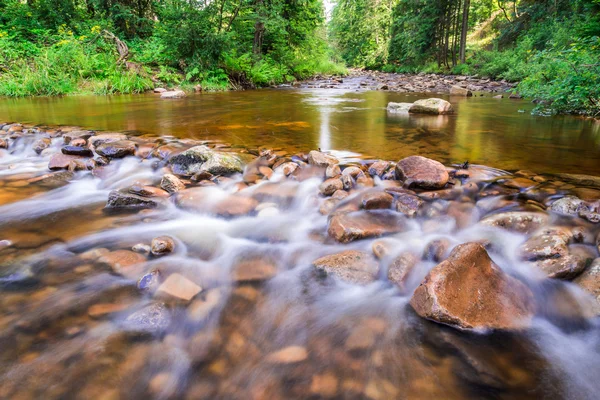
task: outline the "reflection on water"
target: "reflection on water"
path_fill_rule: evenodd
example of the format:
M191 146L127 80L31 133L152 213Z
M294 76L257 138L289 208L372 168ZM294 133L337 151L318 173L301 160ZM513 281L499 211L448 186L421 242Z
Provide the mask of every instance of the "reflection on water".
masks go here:
M156 95L14 99L0 99L0 120L49 124L80 125L93 129L138 131L144 134L174 136L183 138L214 139L244 146L280 147L293 151L307 151L318 147L359 153L372 158L398 159L415 153L449 163L468 161L510 170L527 169L543 173L558 172L600 174L600 123L573 117L538 117L529 115L533 105L525 101L486 97L450 98L457 111L455 116L421 116L388 114L385 109L388 101L411 102L426 95L335 90L269 90L194 95L180 100L161 100Z

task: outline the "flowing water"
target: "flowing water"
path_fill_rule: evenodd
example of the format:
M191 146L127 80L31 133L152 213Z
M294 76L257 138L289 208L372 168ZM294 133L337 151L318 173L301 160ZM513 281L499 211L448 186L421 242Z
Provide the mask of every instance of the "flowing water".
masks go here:
M482 239L492 243L491 257L505 271L527 282L540 306L530 328L522 332L466 333L419 318L408 304L412 292L436 262L422 259L401 291L385 279L388 260L381 260L381 279L364 286L314 276L311 264L316 258L350 248L371 253L374 238L341 245L327 239L327 217L318 212L322 199L316 196L321 179L312 177L288 183L277 173L270 180L282 185L260 212L229 219L217 216L206 207L186 211L169 202L164 209L111 213L104 210L109 191L141 182L156 185L164 173L154 159L127 158L112 161L100 175L78 170L64 185L34 179L46 173L51 150L38 155L30 148L37 135L16 140L10 151L0 150L0 241L0 317L0 398L31 399L171 399L301 399L305 398L390 399L594 399L600 391L600 321L590 311L590 296L573 283L549 279L518 258L518 248L527 235L488 227L476 223L490 209L512 210L543 206L546 198L533 205L530 198L500 194L462 199L471 206L463 219L447 218L448 201L434 201L428 213L406 221L406 230L387 238L395 253L423 254L431 241L445 239L452 245ZM269 147L288 155L317 148L330 150L346 164L374 158L396 160L416 153L449 163L466 161L498 168L474 167L483 182L492 182L508 170L529 169L541 174L568 173L600 175L600 126L588 120L565 117L547 118L530 116L530 103L487 97L451 100L458 106L456 116L426 117L388 115L384 107L388 101L408 101L424 96L335 90L300 90L284 89L197 95L170 102L151 95L135 96L0 100L0 120L49 125L75 125L97 130L124 131L140 138L169 137L210 141L235 150ZM175 239L175 251L163 257L147 256L134 273L117 275L98 260L108 252L126 249L165 234ZM158 302L156 296L135 286L140 275L159 269L161 278L177 272L203 288L191 302L172 301ZM258 274L270 270L271 279L237 279L235 271L242 262L258 266ZM207 189L215 202L236 190L239 176ZM549 175L543 177L549 197L576 188ZM582 225L553 216L550 223ZM58 151L64 139L55 137L50 148ZM261 188L262 183L248 189L251 195ZM583 225L595 236L598 227Z

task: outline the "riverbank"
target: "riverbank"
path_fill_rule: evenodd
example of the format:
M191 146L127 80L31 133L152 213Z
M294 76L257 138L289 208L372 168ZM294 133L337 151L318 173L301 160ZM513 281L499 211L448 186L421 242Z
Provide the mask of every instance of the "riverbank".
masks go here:
M274 398L394 398L398 396L462 399L494 390L514 399L545 393L557 397L583 398L597 390L595 380L582 380L576 365L596 365L598 354L589 337L597 337L600 227L598 178L517 171L512 173L480 165L443 165L431 159L411 156L396 160L349 160L336 152L306 151L301 153L183 138L96 131L73 127L3 124L0 128L0 266L0 336L3 342L0 396L92 397L163 398ZM421 380L424 375L435 377L435 385ZM565 354L559 348L584 350ZM551 379L557 385L539 385Z
M315 78L299 82L295 86L310 88L377 90L405 93L429 93L448 94L466 97L474 94L494 93L498 96L516 98L521 98L512 92L517 84L501 80L484 79L460 75L426 74L422 73L416 74L403 74L351 69L346 76L338 77Z

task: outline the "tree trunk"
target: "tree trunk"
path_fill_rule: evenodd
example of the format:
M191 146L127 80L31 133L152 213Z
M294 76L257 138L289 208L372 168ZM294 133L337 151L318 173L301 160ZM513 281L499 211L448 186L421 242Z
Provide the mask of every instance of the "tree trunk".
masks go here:
M470 0L464 0L463 8L462 23L461 35L460 44L460 62L465 64L466 56L466 43L468 27L469 10L470 6Z

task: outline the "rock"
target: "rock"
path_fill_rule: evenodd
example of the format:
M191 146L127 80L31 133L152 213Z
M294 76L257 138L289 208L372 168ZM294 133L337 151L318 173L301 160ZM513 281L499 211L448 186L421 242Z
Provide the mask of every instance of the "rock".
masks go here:
M122 158L131 155L135 155L136 146L135 142L127 140L118 141L103 143L96 146L95 149L96 153L102 156L109 158Z
M88 131L79 130L75 130L73 131L67 132L62 135L65 144L69 144L75 140L80 139L85 140L89 139L92 135L92 132Z
M393 196L387 193L382 191L383 192L371 192L365 193L362 197L362 207L367 210L386 209L391 208L393 200Z
M154 93L162 93L167 92L167 89L160 87L158 87L153 90Z
M281 173L285 176L288 176L292 174L297 170L298 166L299 165L293 162L287 162L275 168L275 171Z
M219 305L223 297L221 289L215 288L217 289L212 289L206 292L204 299L195 299L190 305L187 310L187 314L189 319L194 322L198 323L203 321L207 319L210 315Z
M123 321L122 328L126 331L134 333L151 334L158 334L166 331L171 323L171 317L169 312L164 303L154 303L133 313Z
M200 172L207 172L213 175L220 176L226 176L243 172L243 163L238 157L232 154L212 152L208 159L200 168Z
M407 280L412 272L419 261L418 257L413 254L408 252L404 252L394 258L388 268L388 280L393 283L402 291L406 289L405 285Z
M482 245L475 243L467 243L458 246L454 249L448 259L434 267L415 291L410 301L412 308L422 317L461 329L487 330L492 329L508 330L528 327L534 311L533 295L529 288L516 279L504 273L489 257Z
M370 175L382 177L389 168L391 164L387 161L382 161L380 160L370 165L368 171Z
M579 208L584 202L580 199L574 196L566 196L553 202L551 206L551 211L564 215L568 215L577 216Z
M72 146L68 146L68 145L61 148L61 152L64 154L69 155L85 157L91 157L93 156L93 152L89 149L84 147Z
M107 315L118 312L122 311L130 306L128 304L108 303L104 303L102 304L95 304L88 308L88 315L92 318L101 318Z
M158 208L161 208L165 206L165 201L161 198L149 198L126 192L114 190L109 193L108 201L105 208L108 209L134 210Z
M308 157L308 164L314 166L323 168L327 168L331 164L338 164L339 160L335 157L331 155L321 152L313 150L309 152Z
M158 188L148 185L144 185L134 184L133 186L129 187L128 192L134 194L144 197L160 197L165 198L169 197L168 192Z
M293 364L298 363L304 361L308 358L308 353L305 347L299 346L289 346L278 351L271 353L266 356L266 361L271 364Z
M340 178L331 178L326 180L319 186L319 188L320 192L324 195L326 196L330 196L338 190L342 190L343 188L343 184Z
M155 295L159 297L167 297L165 298L188 302L203 290L202 288L184 276L178 273L173 273L157 288Z
M173 99L182 98L186 96L185 92L181 90L175 90L173 91L167 91L163 92L160 94L160 98L167 99Z
M559 258L547 258L538 260L533 263L536 267L542 270L549 278L570 280L580 274L586 268L586 261L577 255L568 254Z
M315 269L328 275L333 275L347 282L355 284L368 284L376 279L379 268L377 261L369 254L365 252L354 250L347 250L342 252L322 257L312 262L312 264Z
M416 216L424 201L416 195L408 194L400 194L396 199L396 207L397 211L401 213L410 218Z
M151 253L156 256L161 256L173 252L175 246L175 242L171 237L167 236L159 236L161 237L154 238L151 243Z
M494 97L492 98L498 99L502 99L503 97L503 95L501 94L499 95L492 96Z
M9 145L9 144L8 140L4 138L0 138L0 149L8 149Z
M549 228L531 237L522 245L520 250L523 259L530 261L533 261L546 258L557 258L562 257L568 254L568 243L571 238L570 232L565 229L555 228Z
M36 184L44 187L51 188L55 188L63 186L69 183L73 178L75 174L71 171L56 171L29 179L28 183L32 184Z
M389 102L387 106L387 111L390 113L408 113L410 109L413 105L413 103L401 103Z
M468 89L460 86L454 85L456 86L451 86L450 91L450 95L456 96L460 96L469 97L473 95L473 93Z
M594 204L585 202L579 206L578 213L579 217L587 220L592 223L597 224L595 223L600 223L600 201L598 201Z
M507 212L495 214L487 216L480 221L481 224L494 227L497 227L522 233L530 233L544 226L548 221L548 215L537 212L515 211L511 212Z
M326 167L325 177L328 178L335 178L341 175L341 169L338 164L331 164Z
M596 258L589 267L584 270L578 277L573 280L573 282L589 293L595 298L598 303L598 314L600 314L600 258Z
M49 138L39 138L33 145L33 149L37 154L41 154L43 150L47 149L51 144L51 139Z
M131 271L137 272L137 268L132 268L132 267L146 262L146 258L144 255L128 250L116 250L104 255L97 260L97 264L103 265L111 269L114 273L125 276L130 277L132 276Z
M127 136L121 133L106 133L100 134L95 136L89 137L88 142L90 148L94 148L102 144L106 143L122 141L127 141Z
M168 161L174 174L186 176L191 176L202 171L207 171L207 169L202 170L202 165L207 162L213 157L214 152L206 146L200 145L191 148L171 157ZM212 168L216 169L216 164L213 163Z
M236 282L250 282L261 281L270 279L276 275L278 271L277 263L270 257L267 257L263 255L247 255L242 259L238 259L232 268L232 279Z
M333 373L325 373L318 375L313 375L310 386L310 393L313 395L325 398L332 398L336 396L339 384L338 379Z
M444 165L434 160L419 156L410 156L399 161L396 166L396 173L397 179L404 180L407 187L416 187L426 189L439 189L444 187L448 181L449 177L448 173Z
M451 245L448 239L438 239L434 240L427 244L423 254L423 259L438 262L442 261L445 257Z
M169 193L175 193L181 190L185 189L185 185L183 183L179 178L172 174L165 174L161 180L160 187Z
M358 211L333 216L329 222L328 229L329 236L338 241L344 243L370 237L377 237L388 234L400 232L405 229L405 222L403 217L391 211Z
M137 284L137 289L144 291L152 291L158 288L160 281L160 270L153 270L143 275L138 281Z
M207 188L200 187L182 190L176 194L176 204L180 207L187 210L199 212L210 213L225 217L236 217L249 214L255 210L259 203L256 199L239 194L227 195L216 200L211 198L210 192L207 192Z
M137 253L141 254L146 255L150 254L151 250L151 247L148 245L141 243L135 244L137 245L132 246L131 250Z
M424 99L418 100L410 107L409 112L411 113L432 114L436 115L445 114L449 114L454 111L452 105L448 102L442 99L436 98L430 98L428 99Z
M49 161L48 168L51 170L69 169L76 170L84 170L88 169L88 158L76 156L67 155L63 154L53 154Z

